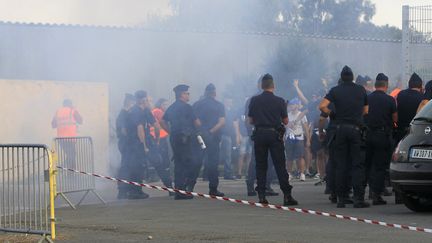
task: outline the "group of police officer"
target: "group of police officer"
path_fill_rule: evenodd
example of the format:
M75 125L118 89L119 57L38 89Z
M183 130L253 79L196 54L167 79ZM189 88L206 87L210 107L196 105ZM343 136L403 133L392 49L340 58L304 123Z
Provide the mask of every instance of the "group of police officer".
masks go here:
M329 160L327 166L327 184L331 192L330 200L340 208L352 203L355 208L363 208L371 206L365 200L365 187L369 186L369 197L374 205L383 205L387 203L382 197L386 190L385 182L391 159L391 155L396 145L406 134L410 123L416 113L423 96L421 92L423 83L420 77L414 73L409 81L409 88L400 92L396 98L387 94L389 86L389 79L385 74L381 73L377 75L375 83L375 90L369 94L363 87L353 82L354 76L352 70L345 65L341 73L341 78L338 85L330 90L319 105L321 112L321 121L330 119L328 127L324 130L324 122L320 122L320 134L323 139L325 136L329 151ZM352 188L353 194L353 200L348 196Z
M332 88L317 107L321 111L319 132L321 140L327 145L329 152L329 160L327 164L327 184L331 192L330 200L340 208L352 203L355 208L363 208L371 206L365 200L365 189L368 184L373 205L387 204L382 197L385 187L385 180L392 153L396 143L406 134L409 123L415 115L419 104L424 99L421 93L422 81L415 73L410 80L408 89L400 92L397 98L397 106L394 98L386 94L389 86L389 78L381 73L376 77L375 91L368 95L364 87L354 83L354 75L351 69L345 65L342 71L338 85ZM159 134L160 127L170 134L169 138L173 153L174 167L174 188L182 190L193 191L204 160L209 180L209 194L215 196L225 196L218 188L219 145L221 141L221 130L225 123L225 112L223 104L216 100L216 87L212 84L207 85L203 97L192 106L189 102L189 86L182 84L173 89L176 100L165 112L160 122L156 121L150 111L146 92L138 90L134 96L130 95L126 97L124 108L119 116L117 123L124 126L118 126L119 146L122 156L121 177L141 182L143 167L149 162L159 166L159 174L166 187L172 187L169 172L169 161L162 162L156 151L159 144L159 135L153 136L149 134L150 127L154 128L155 134ZM270 74L265 74L260 81L262 93L251 98L248 102L247 111L248 121L254 128L250 138L253 142L257 185L256 190L260 204L268 204L266 197L268 161L270 157L284 195L283 204L286 206L299 204L291 195L292 187L289 182L289 176L286 170L284 140L285 126L289 123L286 102L274 94L275 86L273 78ZM137 187L119 185L119 198L146 198L149 196ZM175 199L191 199L193 196L176 193ZM354 198L349 197L352 189Z

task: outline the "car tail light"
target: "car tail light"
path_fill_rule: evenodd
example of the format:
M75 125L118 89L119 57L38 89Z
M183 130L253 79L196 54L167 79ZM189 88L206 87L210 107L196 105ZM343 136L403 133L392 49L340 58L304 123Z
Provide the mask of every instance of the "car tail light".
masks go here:
M392 156L392 162L402 162L407 161L407 151L403 150L400 149L400 143L399 143L394 152Z

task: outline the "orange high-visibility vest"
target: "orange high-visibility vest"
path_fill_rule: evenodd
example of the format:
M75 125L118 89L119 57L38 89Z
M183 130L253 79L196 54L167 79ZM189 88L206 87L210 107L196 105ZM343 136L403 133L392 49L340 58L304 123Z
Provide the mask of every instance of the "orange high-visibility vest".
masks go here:
M69 107L62 107L56 112L57 132L57 136L60 137L73 137L77 136L77 123L74 117L74 114L75 110Z
M158 123L160 123L160 121L162 118L164 113L161 109L157 108L156 108L152 110L152 113ZM164 138L168 136L168 132L161 128L160 131L160 138ZM154 126L150 127L150 134L155 138L156 138Z

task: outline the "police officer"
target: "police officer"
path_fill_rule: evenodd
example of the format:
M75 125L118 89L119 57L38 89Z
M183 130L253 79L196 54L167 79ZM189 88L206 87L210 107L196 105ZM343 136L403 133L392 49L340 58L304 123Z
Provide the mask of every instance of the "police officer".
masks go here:
M175 92L176 100L166 111L160 123L163 129L167 131L170 135L170 142L173 152L174 166L174 181L176 189L192 191L196 181L193 177L193 169L195 165L193 153L196 145L196 137L197 129L200 125L200 121L196 116L191 105L188 104L189 100L189 86L182 84L176 86L173 90ZM193 196L176 193L175 200L188 199L192 199Z
M140 90L135 93L136 103L131 109L128 114L127 119L127 156L126 161L128 173L128 179L132 181L139 182L143 180L145 171L147 170L147 155L149 152L149 148L146 139L146 130L147 124L155 124L156 122L152 114L148 111L147 107L148 105L147 94L144 90ZM144 199L149 197L149 195L143 192L140 187L129 185L128 195L128 199Z
M246 181L245 179L247 190L247 196L256 196L257 194L254 188L254 186L256 179L256 167L255 154L253 145L253 141L249 139L248 142L252 148L251 155L248 166ZM271 184L275 177L276 179L276 173L274 167L272 163L267 173L267 179L265 196L277 196L280 194L272 189ZM243 122L247 135L250 138L253 132L253 126L246 117L248 117L249 108L250 102L253 96L246 100L243 112L242 114L245 118ZM262 77L260 77L257 82L257 91L254 96L261 94L261 81ZM269 154L268 159L271 160L271 156Z
M397 110L394 98L386 94L388 87L388 78L385 74L381 73L377 75L375 85L375 91L368 96L369 111L367 118L367 123L368 131L366 143L366 164L369 174L368 178L370 187L372 194L373 205L381 205L386 204L382 197L382 193L385 186L384 183L386 170L390 164L392 149L392 132L394 124L397 122Z
M409 81L408 85L408 89L403 90L399 93L397 97L398 121L398 126L396 130L395 137L395 144L399 143L400 140L406 135L412 120L416 114L419 105L423 99L422 91L423 83L422 79L415 73L413 73Z
M127 154L127 119L128 113L135 103L135 97L131 94L126 94L124 100L123 107L120 112L116 120L116 132L118 140L118 148L121 156L121 160L120 167L118 171L118 178L126 178L127 174L127 168L125 158L126 160ZM123 199L127 198L127 191L128 189L127 184L118 182L118 194L117 199Z
M265 74L262 78L261 82L262 94L253 97L250 101L248 115L250 123L254 125L255 130L253 136L256 164L256 169L257 185L256 190L258 194L259 202L265 204L269 204L265 196L268 164L268 154L270 153L279 181L280 187L284 194L284 205L286 206L299 204L291 195L292 186L289 183L289 178L285 166L285 151L283 139L285 131L284 125L288 124L287 106L284 99L274 95L275 87L273 77L269 74Z
M332 88L320 104L320 110L326 114L330 114L329 104L333 102L336 110L335 118L335 122L337 126L336 132L335 149L335 166L336 172L335 176L336 182L336 191L338 199L337 207L341 208L346 206L346 195L349 190L348 176L352 169L352 183L354 194L354 208L360 208L369 207L370 205L364 201L365 170L364 165L364 160L362 160L361 149L362 137L363 115L367 113L368 107L366 90L353 82L354 77L351 69L345 65L341 73L342 84Z
M218 175L218 167L220 152L221 133L225 123L225 110L223 104L215 99L216 95L216 87L211 83L206 86L205 90L204 97L193 105L194 110L198 118L201 122L201 131L206 147L206 148L202 157L198 158L201 162L203 158L207 159L205 164L209 182L209 194L215 196L224 196L224 194L217 189L219 184ZM199 172L201 166L199 166L197 172ZM196 177L198 177L198 173L196 173Z

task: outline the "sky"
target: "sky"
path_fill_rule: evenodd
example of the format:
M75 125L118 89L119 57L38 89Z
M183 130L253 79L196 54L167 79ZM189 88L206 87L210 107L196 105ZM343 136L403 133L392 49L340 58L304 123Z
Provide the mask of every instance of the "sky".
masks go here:
M92 25L100 25L133 26L145 24L148 15L168 15L172 12L168 7L168 0L0 0L0 21L47 23L81 24ZM373 22L378 25L387 25L401 27L402 5L407 4L412 6L425 5L432 5L432 0L371 0L376 6L376 15L373 19Z

